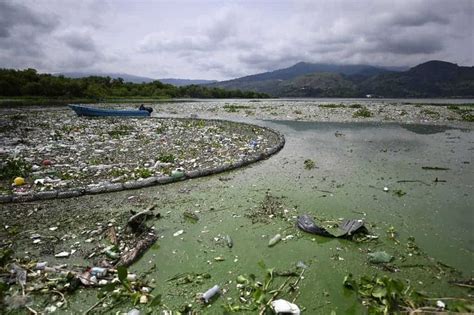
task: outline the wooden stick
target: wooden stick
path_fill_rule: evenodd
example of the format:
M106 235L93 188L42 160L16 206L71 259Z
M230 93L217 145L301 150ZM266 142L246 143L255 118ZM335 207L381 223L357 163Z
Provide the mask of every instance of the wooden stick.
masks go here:
M68 305L68 303L63 293L57 290L52 290L51 292L55 293L61 296L62 300L65 304L67 307Z
M281 292L288 282L289 282L290 278L287 278L279 288L275 292L271 298L264 306L259 313L259 315L263 315L266 309L276 297Z
M300 275L293 285L292 286L293 288L297 286L299 282L302 278L303 275L306 270L307 269L303 269Z
M85 315L86 315L93 310L103 302L107 297L108 296L104 296L103 298L98 301L98 302L93 305L87 310L82 314Z
M26 306L25 306L32 314L37 315L38 313L38 312L31 308L32 307Z
M462 287L470 288L474 288L474 285L470 285L461 283L451 283L454 285Z
M436 298L423 298L426 300L453 300L468 301L472 301L472 299L459 298L453 297L438 297Z

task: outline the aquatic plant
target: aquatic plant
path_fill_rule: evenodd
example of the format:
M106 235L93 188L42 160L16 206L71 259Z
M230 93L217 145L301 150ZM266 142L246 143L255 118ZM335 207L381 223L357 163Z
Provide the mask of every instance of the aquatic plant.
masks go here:
M239 275L236 279L238 286L240 296L239 299L240 303L229 303L222 306L225 312L253 311L254 314L267 314L267 310L270 308L271 302L281 295L296 294L296 297L299 293L298 283L302 280L305 269L302 268L301 272L279 273L275 271L275 268L268 268L262 260L257 263L264 273L263 279L259 279L255 274L243 275ZM283 277L288 277L277 287L274 279L278 276ZM292 283L289 281L296 276L296 280Z
M152 176L153 174L154 173L150 170L146 168L139 168L135 170L135 172L136 176L140 178L147 178Z
M116 126L111 130L107 132L112 138L120 138L121 136L125 136L130 134L133 130L133 127L126 125L120 125Z
M471 301L461 298L450 297L448 298L431 298L416 290L410 285L406 286L400 279L396 279L386 276L379 277L377 276L362 276L359 281L355 280L352 274L348 274L343 281L344 288L355 291L361 300L362 304L367 307L368 314L383 314L406 313L412 314L417 313L433 313L442 311L461 312L472 312L474 309L474 305ZM449 300L449 303L444 303L443 300Z
M322 108L332 109L339 108L343 108L347 107L343 104L320 104L319 107Z
M363 107L354 112L352 116L354 117L352 118L368 118L373 116L373 113L369 110L367 108Z
M246 109L250 108L250 106L242 105L229 104L225 104L223 107L226 112L230 112L232 113L239 112L239 109Z
M175 160L176 159L174 155L172 154L163 154L158 157L158 159L159 161L165 163L173 163Z
M426 115L434 119L436 119L440 118L440 113L429 109L424 109L420 111L421 114Z
M310 159L306 159L304 162L304 165L305 169L310 170L315 168L315 163L314 161Z
M8 159L0 166L0 180L10 180L17 176L26 177L28 176L31 170L31 164L23 159L19 158L14 158Z
M461 115L462 120L465 121L470 122L474 122L474 115L469 112L465 111L467 112L462 112Z

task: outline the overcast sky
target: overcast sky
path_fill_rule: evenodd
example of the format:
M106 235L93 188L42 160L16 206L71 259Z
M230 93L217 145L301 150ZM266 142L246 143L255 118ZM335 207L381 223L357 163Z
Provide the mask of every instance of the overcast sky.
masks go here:
M380 0L274 1L250 0L246 1L216 0L172 1L130 0L0 0L0 68L35 68L42 72L90 71L127 73L155 78L228 79L289 66L300 61L348 64L367 64L391 66L411 66L433 59L445 60L463 65L474 66L474 0Z

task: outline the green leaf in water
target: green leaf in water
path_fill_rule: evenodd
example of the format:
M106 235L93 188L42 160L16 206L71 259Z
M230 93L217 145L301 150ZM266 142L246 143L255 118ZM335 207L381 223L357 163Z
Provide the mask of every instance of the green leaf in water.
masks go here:
M127 268L122 266L118 266L120 267L117 267L117 271L119 280L123 283L127 281L127 277L128 273Z
M159 294L158 295L154 297L152 301L150 302L149 307L153 307L161 305L162 296L163 295Z
M263 260L259 260L261 261L257 261L259 262L257 263L259 267L263 269L267 269L267 267Z
M372 291L372 295L373 297L381 299L387 295L387 289L383 286L379 285L375 287L374 287Z
M344 287L355 290L356 288L356 283L353 278L353 275L350 273L344 277L343 283Z

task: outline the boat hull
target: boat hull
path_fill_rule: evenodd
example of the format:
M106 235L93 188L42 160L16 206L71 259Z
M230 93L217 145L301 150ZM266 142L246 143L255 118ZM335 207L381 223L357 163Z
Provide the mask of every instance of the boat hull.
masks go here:
M70 108L79 116L102 117L107 117L111 116L118 117L149 117L150 113L145 110L124 110L106 109L89 107L76 105L69 105Z

